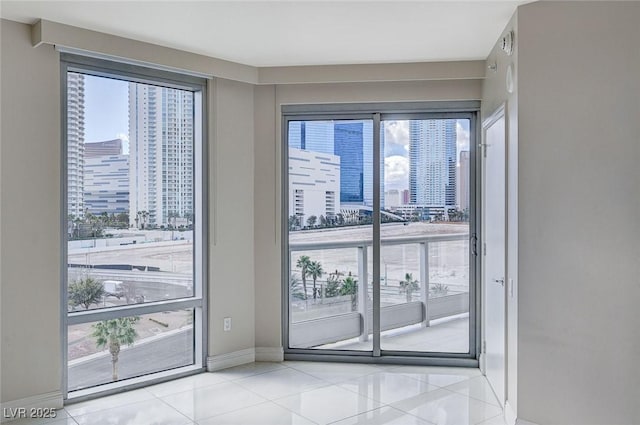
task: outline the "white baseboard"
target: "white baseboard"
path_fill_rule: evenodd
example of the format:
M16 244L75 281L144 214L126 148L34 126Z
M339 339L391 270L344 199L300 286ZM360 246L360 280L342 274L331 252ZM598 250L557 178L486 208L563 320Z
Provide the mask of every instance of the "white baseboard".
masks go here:
M207 356L207 371L211 372L245 364L255 362L256 358L255 349L253 348L246 349L224 354L211 356Z
M284 361L284 351L282 347L255 347L255 361L266 362L280 362Z
M32 409L46 409L50 408L59 409L63 407L63 397L61 391L56 391L34 396L7 402L1 404L2 415L0 418L0 422L3 423L15 420L20 418L29 417L30 411ZM20 417L16 412L20 412ZM21 415L23 411L25 415ZM12 418L12 412L14 413Z
M506 400L505 405L504 412L505 422L509 425L515 425L517 421L517 418L516 413L509 401L510 400Z

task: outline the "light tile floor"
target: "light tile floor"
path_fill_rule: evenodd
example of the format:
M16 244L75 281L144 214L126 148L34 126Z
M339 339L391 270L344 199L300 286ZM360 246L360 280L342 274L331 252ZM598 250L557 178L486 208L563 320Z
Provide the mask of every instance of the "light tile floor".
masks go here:
M37 424L66 425L217 425L234 424L243 425L384 424L407 425L504 425L501 408L486 380L477 369L411 366L353 364L288 361L281 363L253 363L213 373L206 373L120 394L66 406L54 420L22 420L11 423L15 425Z

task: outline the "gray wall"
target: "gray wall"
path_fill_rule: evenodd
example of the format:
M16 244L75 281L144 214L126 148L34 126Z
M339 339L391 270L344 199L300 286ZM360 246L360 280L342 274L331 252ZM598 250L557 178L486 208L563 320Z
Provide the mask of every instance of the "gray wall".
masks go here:
M488 71L483 86L483 118L489 116L501 103L506 102L508 123L508 277L514 280L514 297L508 299L507 333L508 337L507 400L519 418L539 424L575 424L634 423L633 406L640 397L637 361L640 356L640 335L636 302L640 299L640 251L638 247L640 204L640 123L640 57L639 4L635 2L540 2L521 6L505 30L516 30L516 53L509 59L496 44L486 63L498 63L497 72ZM509 95L505 88L506 67L511 63L515 66L515 92Z
M214 79L212 94L214 106L210 116L210 133L212 137L209 154L210 168L209 184L210 190L209 217L211 229L209 245L210 249L209 344L209 356L237 351L254 347L254 197L254 129L253 118L254 108L253 85L222 79ZM223 332L223 317L232 317L232 332Z
M637 309L640 298L640 69L640 2L540 2L521 7L518 14L519 37L519 282L518 413L522 418L539 423L623 424L638 423L637 404L640 399L640 316Z
M0 273L1 291L1 401L12 400L59 391L61 380L60 309L60 273L61 269L60 246L60 159L61 153L60 133L59 68L58 56L51 46L37 50L31 47L29 26L2 20L1 31L1 96L2 119L0 146L1 239L0 243L2 266Z

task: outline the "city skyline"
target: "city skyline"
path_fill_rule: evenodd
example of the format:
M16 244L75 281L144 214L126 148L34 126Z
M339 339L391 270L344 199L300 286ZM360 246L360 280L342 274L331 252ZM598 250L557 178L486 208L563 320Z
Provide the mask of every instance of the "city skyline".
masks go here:
M86 133L85 142L89 143L119 138L123 140L123 146L124 154L128 153L129 146L128 109L128 82L123 80L85 75L85 109ZM385 142L383 175L385 188L402 190L409 189L409 163L408 159L409 129L408 121L391 120L382 122L383 134ZM461 151L470 150L469 131L469 120L457 120L456 127L457 150L456 157L459 161ZM297 122L291 122L292 127Z
M139 213L145 212L144 224L157 226L187 222L193 219L194 119L193 111L194 99L192 92L75 73L68 73L68 107L67 140L68 215L81 218L88 212L96 215L128 212L131 226L138 225ZM104 102L100 102L100 96L104 96ZM121 89L126 86L126 95Z

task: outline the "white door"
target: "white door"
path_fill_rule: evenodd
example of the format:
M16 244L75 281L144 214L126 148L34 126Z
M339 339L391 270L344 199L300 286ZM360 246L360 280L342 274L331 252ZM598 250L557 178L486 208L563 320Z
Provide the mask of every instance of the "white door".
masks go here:
M483 261L484 331L485 370L486 376L502 406L505 400L505 351L506 345L505 334L506 290L505 280L506 264L505 260L506 246L506 189L505 124L504 108L503 107L484 123L483 184L483 232L484 238Z

